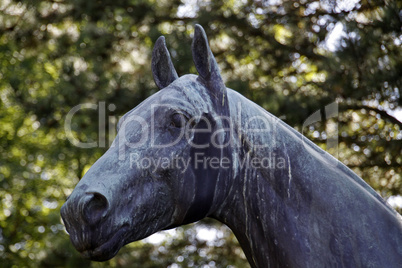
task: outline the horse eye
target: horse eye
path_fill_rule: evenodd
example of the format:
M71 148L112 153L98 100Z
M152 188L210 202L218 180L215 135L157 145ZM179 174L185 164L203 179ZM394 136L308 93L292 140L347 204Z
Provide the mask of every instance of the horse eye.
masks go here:
M172 115L171 121L171 125L178 128L184 127L187 120L187 119L184 115L179 113L176 113Z

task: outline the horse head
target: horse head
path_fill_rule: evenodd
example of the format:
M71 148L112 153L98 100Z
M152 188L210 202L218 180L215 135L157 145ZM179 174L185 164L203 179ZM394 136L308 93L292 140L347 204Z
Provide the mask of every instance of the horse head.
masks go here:
M218 66L210 49L206 35L201 26L196 25L192 47L193 60L199 75L185 75L179 78L173 65L163 37L158 38L152 56L152 69L155 81L160 90L123 116L119 122L117 136L108 151L93 165L79 182L61 210L61 215L74 247L85 256L94 260L106 260L114 257L123 245L146 237L158 231L197 221L213 213L222 202L229 186L223 178L229 175L231 168L227 163L226 167L212 168L204 163L205 159L221 159L230 154L228 143L229 112L226 88L221 77Z
M119 123L117 136L110 148L85 174L61 209L62 217L73 244L85 257L100 261L112 258L123 245L146 237L158 231L197 221L205 217L212 217L228 225L237 237L252 267L399 267L402 259L402 221L400 215L388 205L371 187L344 165L280 120L234 91L226 88L202 27L196 25L192 47L193 59L199 76L185 75L179 78L174 68L163 37L159 38L153 51L152 68L155 82L161 90L124 115Z

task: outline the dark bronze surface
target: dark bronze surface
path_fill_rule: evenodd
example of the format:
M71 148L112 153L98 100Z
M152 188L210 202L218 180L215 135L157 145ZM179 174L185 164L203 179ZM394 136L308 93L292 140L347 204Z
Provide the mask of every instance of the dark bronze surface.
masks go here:
M197 24L192 47L194 62L200 76L186 75L179 78L174 68L163 38L157 41L153 52L152 66L155 82L161 90L127 113L121 120L117 136L112 146L86 173L62 208L61 214L74 246L86 257L100 261L112 258L123 245L146 237L158 231L193 222L210 216L228 225L236 235L252 267L402 267L402 218L369 186L348 168L283 122L252 102L225 86L203 28Z

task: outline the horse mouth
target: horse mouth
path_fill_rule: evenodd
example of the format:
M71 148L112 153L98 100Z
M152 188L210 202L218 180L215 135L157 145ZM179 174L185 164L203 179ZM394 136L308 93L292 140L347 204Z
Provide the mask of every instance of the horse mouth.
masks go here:
M95 261L106 261L112 258L117 254L121 247L125 246L125 241L124 237L128 229L128 225L125 225L120 228L110 239L101 245L95 248L91 249L85 249L81 251L80 252L82 256L88 259Z

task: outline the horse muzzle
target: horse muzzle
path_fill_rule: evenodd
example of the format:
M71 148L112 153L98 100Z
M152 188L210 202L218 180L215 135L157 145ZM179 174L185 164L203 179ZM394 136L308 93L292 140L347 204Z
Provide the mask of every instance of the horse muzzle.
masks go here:
M108 200L105 195L99 192L91 191L75 191L68 199L61 209L61 215L67 231L70 235L70 239L75 248L85 257L97 261L105 261L115 256L119 250L126 243L124 238L128 230L128 224L117 224L113 222L113 218L110 214L111 208Z

